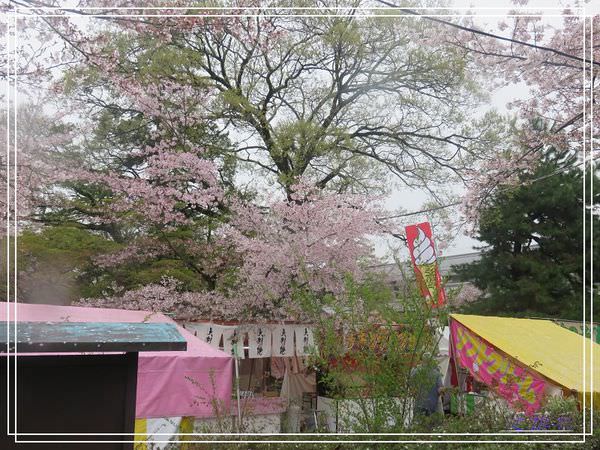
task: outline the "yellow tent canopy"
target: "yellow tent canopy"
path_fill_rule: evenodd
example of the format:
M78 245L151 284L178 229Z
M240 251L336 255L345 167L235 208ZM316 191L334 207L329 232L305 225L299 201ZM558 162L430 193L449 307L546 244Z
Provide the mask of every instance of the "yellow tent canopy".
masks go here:
M590 392L594 393L594 408L600 408L600 345L574 332L568 330L548 320L541 320L454 314L450 317L469 329L498 349L552 381L565 388L577 392L581 402L583 393L585 393L587 406L590 406Z

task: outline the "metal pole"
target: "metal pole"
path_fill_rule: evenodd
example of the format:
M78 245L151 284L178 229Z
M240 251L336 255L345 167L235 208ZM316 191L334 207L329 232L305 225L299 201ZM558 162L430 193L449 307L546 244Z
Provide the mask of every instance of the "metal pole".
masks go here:
M236 381L237 406L238 414L238 433L241 433L241 408L240 391L239 384L240 386L239 375L239 363L238 356L237 341L234 345L234 361Z

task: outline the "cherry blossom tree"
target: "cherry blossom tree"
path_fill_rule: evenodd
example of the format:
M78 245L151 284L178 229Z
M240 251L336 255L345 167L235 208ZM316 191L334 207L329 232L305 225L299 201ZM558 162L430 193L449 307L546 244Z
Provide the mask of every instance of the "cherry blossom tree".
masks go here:
M593 74L600 66L600 18L581 15L576 1L572 9L565 8L561 26L544 19L543 14L536 15L534 11L514 11L510 14L528 13L532 15L509 17L499 23L498 27L506 39L480 32L472 17L464 18L460 25L466 28L458 31L454 28L446 37L473 58L502 85L525 83L530 91L528 98L513 101L510 106L516 110L520 121L518 134L510 151L499 152L496 157L486 161L470 180L470 190L465 202L467 215L471 222L476 222L481 205L489 199L492 192L500 185L512 185L518 182L520 173L528 170L538 162L546 149L550 147L569 149L578 156L581 165L595 158L591 149L598 140L599 117L591 113L600 84ZM522 5L528 2L517 2Z
M348 193L371 186L374 160L408 182L427 175L407 166L384 147L411 141L416 153L408 159L428 158L435 163L439 155L420 151L431 141L460 152L470 137L440 138L434 124L415 132L417 108L407 101L404 117L388 127L373 129L383 98L404 83L406 99L421 89L431 97L423 118L442 108L442 98L455 105L472 94L460 87L462 68L457 60L440 65L430 54L423 57L419 67L402 67L403 77L394 75L403 63L395 61L409 45L407 34L396 44L389 37L385 40L388 50L371 55L385 35L361 19L319 21L318 33L310 31L306 20L290 20L265 16L256 18L143 18L104 20L95 28L85 30L66 17L43 18L45 24L65 43L64 52L80 60L52 90L68 99L68 108L79 116L80 134L58 159L63 168L48 179L55 192L37 212L36 219L47 224L68 223L110 236L121 247L117 252L97 258L98 283L106 302L119 302L130 307L174 309L176 303L199 315L282 317L301 313L293 301L294 290L305 289L324 294L342 292L346 276L361 277L361 264L371 256L367 236L384 231L374 218L382 215L369 198ZM257 167L284 188L274 198L259 203L256 192L241 189L236 168L240 162ZM121 268L155 267L162 260L165 279L127 280ZM368 120L344 130L344 123L356 113L359 99ZM224 60L224 84L212 70L222 52L232 55ZM242 144L238 136L232 145L226 134L232 131L257 144ZM311 81L316 75L332 88L327 92ZM401 126L414 128L401 139L394 137ZM300 61L292 53L297 44L303 46ZM421 58L417 48L410 48L414 58ZM311 108L300 115L302 101ZM167 294L178 301L162 301ZM366 79L361 68L372 70ZM361 39L362 30L369 33L368 39ZM448 78L448 69L457 73ZM269 75L259 75L266 67ZM210 49L218 44L217 54Z
M301 289L322 295L343 293L348 275L357 281L362 279L371 254L368 236L383 233L375 218L379 211L369 198L347 194L343 195L328 194L305 185L294 185L293 200L281 199L264 208L235 199L230 205L232 220L215 231L210 246L192 239L186 242L186 257L201 264L201 274L213 281L200 291L190 292L182 289L181 282L168 277L140 288L124 292L117 287L103 299L85 299L82 304L117 305L138 309L157 309L174 313L181 317L198 317L279 319L304 317L301 305L294 302L294 295ZM163 244L158 248L146 240L149 245L143 248L137 247L135 243L116 253L102 257L99 263L107 267L173 253L174 249ZM208 255L211 249L228 249L236 255L221 252ZM203 261L209 255L210 262Z
M589 150L584 162L585 148L591 148L597 140L598 118L591 114L594 95L598 90L598 79L593 73L600 65L599 56L599 17L583 16L582 2L574 1L571 6L564 6L562 22L547 18L542 11L526 7L528 0L514 0L521 9L512 11L494 27L483 25L476 12L468 11L459 18L445 18L432 4L429 11L412 9L408 5L386 0L376 2L394 8L397 12L418 17L428 23L442 26L432 39L453 45L462 52L463 57L477 66L480 73L486 75L493 89L525 84L530 92L527 97L512 102L509 106L515 111L517 120L504 143L495 146L495 152L483 156L464 177L467 193L463 202L463 212L471 228L477 223L479 211L499 187L513 186L518 182L520 173L534 167L547 147L566 148L578 154L581 165L595 159ZM448 202L447 207L455 206L457 202Z
M478 120L470 115L485 93L475 82L476 74L452 44L430 38L438 32L411 18L364 17L356 8L322 17L287 16L249 8L290 7L295 5L265 2L237 2L239 9L214 17L204 17L219 11L177 9L177 17L169 17L170 10L163 10L160 17L135 16L148 11L135 10L136 2L126 1L113 6L133 7L122 20L118 10L107 9L116 18L99 18L100 26L73 29L74 24L52 24L82 58L85 65L94 64L101 68L101 73L87 83L77 78L75 96L99 107L103 101L98 88L129 80L150 56L164 78L175 79L192 90L209 85L215 93L205 104L210 114L232 138L233 144L225 153L245 167L280 185L289 196L291 187L300 176L320 187L340 192L386 190L391 182L427 189L434 193L441 180L461 180L465 171L495 143L495 116ZM351 7L368 6L369 2L357 2ZM92 2L93 6L103 6L103 2Z
M3 212L0 216L0 235L11 234L35 224L35 212L46 200L48 186L46 182L56 170L53 166L53 156L60 152L72 138L71 131L67 124L56 123L57 116L46 116L37 104L23 104L8 112L0 113L0 132L2 136L9 136L5 150L0 155L0 207ZM7 126L11 127L11 133L7 133ZM6 221L10 216L10 224Z
M576 72L595 63L573 59L578 40L584 37L577 19L566 17L563 29L541 31L538 20L517 18L513 25L513 39L543 44L554 51L514 44L473 32L477 25L468 19L452 24L406 18L364 17L355 9L319 18L260 12L241 18L253 6L273 6L267 2L239 2L237 11L210 18L207 10L160 10L164 15L143 16L134 8L124 17L107 2L93 2L94 6L106 7L111 17L88 18L82 10L78 21L60 15L40 18L62 43L61 61L77 60L51 88L78 117L80 131L70 147L58 156L64 167L45 180L54 188L34 217L45 224L70 223L109 236L121 246L117 252L96 259L106 283L102 285L104 301L133 307L178 309L180 314L271 317L301 314L294 300L294 290L340 294L346 275L359 278L370 253L367 237L385 232L397 235L399 227L376 204L373 194L384 191L395 182L429 191L440 202L440 189L455 181L472 186L465 202L469 219L476 222L478 208L495 185L510 183L514 170L534 162L538 149L548 144L574 146L585 128L576 108L585 106ZM524 126L512 127L493 112L476 121L474 113L489 86L477 74L484 67L490 81L528 82L537 100L517 104ZM122 274L123 266L141 272L150 265L156 269L151 277L133 279ZM140 6L127 0L118 6ZM595 89L595 78L587 88Z
M55 197L38 216L48 224L61 219L92 230L105 233L123 245L118 251L96 258L97 266L114 275L109 285L102 284L102 299L85 299L84 303L121 305L133 308L160 309L186 316L251 317L274 318L302 314L293 301L294 289L308 289L326 294L342 292L346 276L361 277L360 262L370 257L367 235L383 232L375 219L379 214L369 198L348 194L325 193L304 180L292 185L287 196L257 204L248 194L236 189L228 175L227 159L221 155L228 142L211 125L210 115L204 107L211 90L209 86L192 88L180 80L165 80L160 73L145 71L155 60L143 65L138 62L138 70L122 74L116 69L106 86L91 86L105 95L93 94L97 99L89 110L101 125L92 129L91 137L79 143L64 159L64 169L53 178L65 195ZM124 266L140 269L145 264L156 265L158 260L175 262L179 276L186 269L185 277L169 277L171 266L149 283L120 286L119 270ZM112 67L99 60L68 75L65 93L75 95L74 102L79 102L78 91L69 92L69 84L82 79L88 86L100 70ZM191 274L198 278L192 282L186 279Z

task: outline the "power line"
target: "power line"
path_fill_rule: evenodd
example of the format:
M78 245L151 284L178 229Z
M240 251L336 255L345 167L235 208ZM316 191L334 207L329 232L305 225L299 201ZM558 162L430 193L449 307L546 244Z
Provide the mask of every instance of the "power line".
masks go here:
M565 166L552 173L530 180L525 180L522 184L518 185L502 186L498 188L501 190L507 190L514 189L521 186L530 184L558 175L571 169L576 168L584 164L587 161L583 161L577 164ZM456 206L462 203L461 201L457 201L451 203L417 211L378 218L376 220L387 220L396 218L405 217L431 212Z
M431 212L447 208L461 204L463 202L457 201L455 202L430 208L412 212L399 214L396 215L379 218L376 220L387 220L395 218L403 217L420 214L424 213Z
M375 0L379 3L393 8L410 15L418 16L430 21L442 24L473 33L492 38L525 46L539 50L550 52L563 57L586 63L589 63L600 66L600 62L596 62L591 60L573 55L551 47L543 46L503 36L498 35L474 28L468 27L438 18L425 15L411 9L401 7L385 0ZM42 8L52 6L43 2L30 0L24 0L20 1L14 0L10 0L11 3L28 8L26 5L30 4L34 7L38 7ZM73 13L84 15L89 15L80 10L69 8L59 8L62 10Z
M462 30L492 38L525 46L539 50L550 52L560 56L582 62L589 63L600 66L600 62L598 62L573 55L551 47L542 46L519 40L498 35L473 28L464 26L448 21L434 17L428 16L407 8L401 8L394 4L384 0L377 0L377 2L394 8L405 13L421 17L427 20L449 26Z

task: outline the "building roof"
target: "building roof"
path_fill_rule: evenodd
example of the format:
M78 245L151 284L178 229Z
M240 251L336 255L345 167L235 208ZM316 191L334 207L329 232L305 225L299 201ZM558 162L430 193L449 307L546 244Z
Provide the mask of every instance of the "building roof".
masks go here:
M469 252L471 253L460 254L441 257L439 259L439 269L442 276L448 276L451 272L453 267L459 265L464 264L468 264L477 261L481 258L481 252Z
M481 252L472 252L467 253L445 256L438 258L439 269L442 277L446 277L451 275L453 266L470 263L481 259ZM395 263L390 263L373 266L372 268L387 274L390 278L392 282L399 282L403 281L406 275L412 276L412 263L408 260L400 267Z

